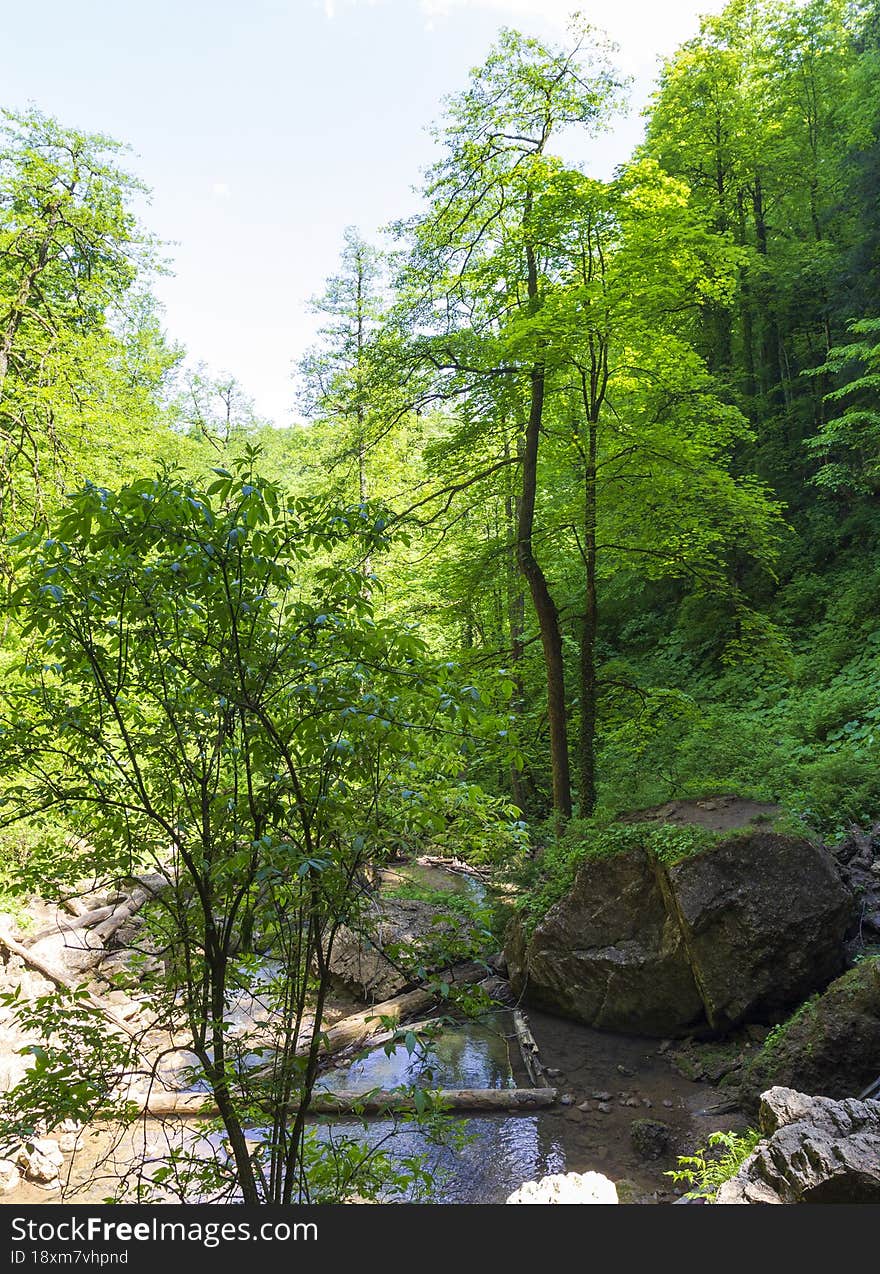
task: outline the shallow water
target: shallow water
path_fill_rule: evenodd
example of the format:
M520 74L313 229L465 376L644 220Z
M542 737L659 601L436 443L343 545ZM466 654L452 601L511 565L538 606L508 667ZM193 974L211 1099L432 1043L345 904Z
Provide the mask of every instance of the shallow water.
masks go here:
M319 1087L338 1092L365 1092L376 1088L386 1090L405 1085L441 1088L512 1088L518 1086L512 1066L516 1044L511 1012L502 1011L486 1015L479 1020L444 1026L441 1033L424 1047L419 1046L411 1054L401 1042L389 1054L380 1046L347 1066L327 1071L319 1081Z
M597 1170L618 1183L622 1198L646 1202L672 1202L674 1183L665 1174L716 1129L742 1128L744 1121L737 1115L711 1116L702 1112L723 1094L705 1084L696 1084L675 1073L657 1040L605 1033L534 1010L528 1018L545 1066L559 1072L550 1080L569 1100L542 1111L525 1114L498 1113L468 1117L460 1121L470 1138L463 1148L435 1147L408 1120L315 1120L322 1140L351 1137L385 1149L397 1161L423 1153L435 1182L431 1201L442 1203L499 1203L523 1183L554 1172ZM500 1010L478 1020L447 1025L436 1039L410 1054L401 1043L388 1054L380 1046L361 1059L324 1074L318 1085L337 1092L363 1092L414 1084L439 1088L510 1088L525 1084L510 1011ZM107 1131L89 1130L70 1170L71 1201L97 1201L107 1196L114 1182L141 1156L160 1157L171 1143L200 1136L192 1124L163 1126L151 1119L126 1133L116 1155L103 1164L100 1184L86 1184L112 1137ZM440 888L482 900L486 887L474 877L420 864L408 864L384 875L390 889L405 879L425 888ZM631 1141L632 1122L649 1116L669 1125L669 1149L660 1159L647 1163L636 1154ZM251 1028L266 1015L258 984L230 1004L229 1020L232 1034ZM55 1202L59 1195L26 1184L3 1202ZM170 1069L191 1059L178 1056L168 1064ZM274 967L266 962L265 976L270 977Z

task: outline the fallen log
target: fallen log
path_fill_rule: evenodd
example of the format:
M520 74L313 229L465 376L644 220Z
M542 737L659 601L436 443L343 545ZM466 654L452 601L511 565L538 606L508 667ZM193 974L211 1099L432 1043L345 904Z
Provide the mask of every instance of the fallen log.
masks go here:
M319 1056L326 1057L350 1049L379 1043L391 1036L391 1028L426 1009L434 1007L441 998L434 989L419 987L376 1004L358 1013L342 1019L323 1033ZM437 974L437 982L453 985L464 985L479 981L486 977L486 967L475 962L467 962ZM256 1078L271 1074L274 1063L268 1062L251 1072ZM311 1049L311 1037L306 1037L296 1050L295 1056L305 1056Z
M492 1089L425 1090L446 1110L453 1112L509 1112L528 1111L548 1107L557 1100L557 1089ZM408 1113L416 1110L414 1094L379 1090L363 1094L323 1092L315 1091L308 1106L309 1113L317 1115L381 1115L387 1113ZM216 1118L220 1113L212 1096L200 1093L155 1092L142 1102L141 1113L147 1117ZM289 1108L293 1115L298 1108L295 1104Z
M487 869L476 867L460 859L453 857L448 858L434 855L422 855L413 860L419 865L438 868L453 873L471 876L484 883L491 881L491 872Z
M324 1054L338 1052L347 1047L364 1043L374 1035L435 1004L440 998L434 989L419 987L376 1004L361 1012L342 1019L326 1031L321 1050ZM482 980L486 975L486 967L475 962L468 962L436 974L435 982L453 985L464 985ZM304 1053L308 1051L309 1045L303 1044L300 1051ZM387 1025L379 1019L387 1019Z
M138 886L126 900L112 910L112 914L94 927L93 932L105 943L126 923L136 914L145 903L155 896L152 891Z
M513 1022L523 1061L528 1077L533 1085L537 1088L544 1086L547 1080L546 1073L540 1059L538 1046L534 1038L523 1013L519 1010L515 1010L513 1014Z
M880 1096L880 1075L875 1080L864 1089L859 1095L859 1100L863 1100L872 1099Z
M60 989L72 993L77 989L73 981L29 950L21 945L4 932L0 931L0 944L8 953L21 959L24 964L37 972ZM85 997L90 1006L116 1028L136 1041L140 1032L133 1028L117 1013L103 1004L88 991Z
M22 941L24 946L31 947L48 938L90 927L96 925L112 916L115 909L113 905L109 905L81 913L70 919L59 915L53 924L45 927L34 934L28 934Z

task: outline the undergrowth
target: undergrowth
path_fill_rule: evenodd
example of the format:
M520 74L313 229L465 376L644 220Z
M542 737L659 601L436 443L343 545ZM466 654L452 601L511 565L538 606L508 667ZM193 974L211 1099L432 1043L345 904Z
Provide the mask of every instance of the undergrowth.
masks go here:
M527 932L531 932L554 904L568 892L582 863L604 859L635 849L648 849L660 863L671 865L711 847L720 839L719 834L701 826L641 823L607 825L595 819L573 819L558 838L548 840L539 856L523 869L518 882L522 891L515 905L523 919Z
M710 1202L720 1186L734 1175L761 1139L761 1133L749 1127L744 1133L717 1131L710 1134L706 1146L698 1148L693 1155L678 1157L678 1169L664 1173L677 1183L689 1185L686 1198L707 1198Z

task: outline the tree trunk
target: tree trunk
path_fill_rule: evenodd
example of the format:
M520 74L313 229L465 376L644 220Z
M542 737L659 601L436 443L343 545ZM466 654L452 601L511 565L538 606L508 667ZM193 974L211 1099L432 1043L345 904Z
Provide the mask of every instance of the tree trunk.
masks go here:
M533 366L530 377L530 401L522 458L522 488L517 529L517 560L519 568L528 585L538 621L546 669L551 765L554 809L559 819L567 820L572 813L570 766L568 749L563 649L558 611L541 568L533 552L533 535L537 489L537 464L545 394L545 367L539 362ZM537 303L537 267L534 249L527 242L528 292L532 305ZM531 210L527 207L526 221Z
M510 655L510 669L514 687L511 699L511 711L514 718L521 718L525 701L522 665L524 648L525 600L517 560L517 527L520 514L520 498L509 485L505 495L505 518L510 555L507 573L507 614ZM511 763L509 777L512 800L524 813L528 804L530 785L524 773ZM517 436L517 456L522 462L522 437ZM505 442L505 460L510 458L509 445Z
M597 444L597 423L592 418L588 423L587 456L584 487L585 505L584 531L585 581L585 608L582 624L580 646L580 703L581 709L578 765L579 779L579 813L582 818L592 814L596 803L595 750L596 720L596 681L595 652L597 617L596 578L596 527L597 505L596 476Z

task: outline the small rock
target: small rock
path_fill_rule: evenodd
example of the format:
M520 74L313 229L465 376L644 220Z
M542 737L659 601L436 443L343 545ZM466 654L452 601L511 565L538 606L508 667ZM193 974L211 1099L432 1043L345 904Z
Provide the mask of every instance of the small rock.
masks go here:
M65 1118L55 1131L59 1149L63 1153L70 1153L80 1146L83 1124L70 1118Z
M611 1113L612 1107L609 1103L605 1102L599 1102L597 1105L597 1110L602 1113L605 1114Z
M610 1092L597 1090L592 1092L592 1099L603 1102L608 1102L612 1100L612 1096Z
M548 1076L552 1078L556 1078L561 1077L563 1073L561 1069L556 1067L546 1067L545 1071Z
M634 1148L641 1157L647 1159L659 1159L668 1148L670 1137L670 1130L667 1124L660 1121L651 1119L641 1119L633 1121L630 1131L631 1140Z
M636 1201L640 1194L640 1190L638 1186L634 1181L627 1179L623 1179L616 1182L618 1197L621 1203L632 1203Z
M578 1106L570 1106L565 1113L565 1118L572 1122L581 1122L584 1117L583 1113Z
M660 1044L657 1051L660 1055L666 1053L673 1045L673 1041L668 1039L663 1039Z
M560 1099L560 1104L566 1106L570 1106L574 1104L574 1097L570 1094L566 1093L561 1095Z
M0 1193L6 1193L16 1188L19 1184L21 1179L21 1175L17 1166L11 1159L0 1159Z
M649 1098L642 1098L642 1105L647 1108L652 1108L653 1104Z
M635 1075L635 1071L631 1068L627 1067L622 1064L618 1064L616 1068L619 1074L627 1077L631 1077Z
M18 1166L22 1169L27 1180L40 1184L48 1184L56 1181L64 1160L57 1141L46 1138L38 1138L21 1147L17 1157Z
M662 1103L663 1107L668 1109L672 1109L674 1104L670 1099L663 1099Z
M584 1101L578 1105L578 1109L585 1112L589 1111L591 1108L590 1101Z

